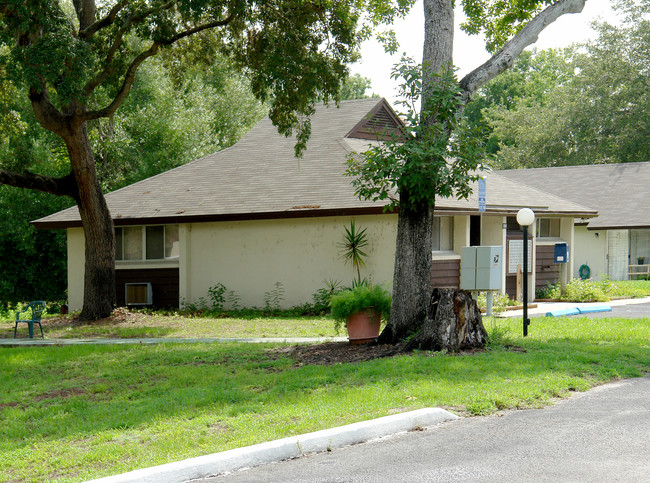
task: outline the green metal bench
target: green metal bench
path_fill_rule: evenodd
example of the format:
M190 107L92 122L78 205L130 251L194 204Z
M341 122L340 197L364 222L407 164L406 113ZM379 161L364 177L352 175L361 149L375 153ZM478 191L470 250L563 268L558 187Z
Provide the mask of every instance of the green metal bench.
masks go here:
M33 340L34 332L34 324L38 324L43 338L44 336L41 321L41 316L45 309L45 301L33 301L27 305L27 307L16 313L16 321L14 331L14 338L16 338L18 324L21 322L28 324L29 334L29 338ZM31 311L31 319L23 318L22 320L20 315Z

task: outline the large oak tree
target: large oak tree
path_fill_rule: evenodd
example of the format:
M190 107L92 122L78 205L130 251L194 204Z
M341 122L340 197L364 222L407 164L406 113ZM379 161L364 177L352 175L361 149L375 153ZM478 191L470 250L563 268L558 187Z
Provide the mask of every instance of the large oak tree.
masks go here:
M298 151L309 136L309 122L304 120L313 110L315 100L336 98L348 63L355 58L357 45L369 34L369 26L387 23L407 9L412 0L343 0L339 1L269 0L72 0L72 6L65 0L5 0L0 3L0 42L9 49L0 59L12 81L27 88L34 113L42 127L61 137L66 146L70 164L70 174L56 178L25 172L0 171L0 183L73 198L78 206L85 237L84 301L81 317L92 319L110 315L115 299L114 272L115 241L113 223L100 186L88 132L88 122L112 116L128 96L139 68L147 59L172 46L204 32L212 32L221 52L248 74L256 97L270 102L270 117L284 135L297 130Z
M472 177L468 171L476 164L471 142L465 148L461 142L466 134L458 131L464 107L480 87L509 68L525 48L536 41L539 33L563 14L581 12L587 0L534 0L505 2L500 0L463 0L461 4L467 19L462 28L471 33L484 33L486 46L493 56L458 82L453 79L454 0L424 0L424 25L425 33L422 68L417 77L408 66L399 69L405 80L409 97L415 92L421 102L421 111L410 116L410 135L403 144L397 140L387 147L374 148L366 158L366 163L352 164L352 173L358 175L357 192L365 198L386 199L391 191L398 193L398 229L390 320L378 341L384 343L396 343L410 337L417 342L409 346L436 350L452 348L426 335L445 331L430 327L422 330L424 325L439 322L426 319L431 297L432 229L436 196L468 195Z

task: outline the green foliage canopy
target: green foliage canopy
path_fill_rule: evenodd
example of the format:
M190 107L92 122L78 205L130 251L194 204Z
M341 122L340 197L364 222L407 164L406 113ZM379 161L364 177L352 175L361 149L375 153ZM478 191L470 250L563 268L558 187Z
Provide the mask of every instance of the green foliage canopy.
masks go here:
M312 3L301 0L264 1L242 0L159 0L111 1L77 0L75 4L81 20L88 19L83 25L65 8L65 2L46 0L11 0L0 5L0 41L11 48L0 57L0 65L5 66L10 79L34 92L46 92L53 105L62 113L81 109L86 120L111 116L123 101L142 62L173 44L205 31L211 31L212 49L232 60L250 79L255 96L270 103L270 117L282 133L287 135L298 128L299 149L304 146L310 127L303 117L313 112L311 105L318 97L328 100L337 99L341 80L347 73L346 64L355 59L360 42L369 36L372 26L392 21L395 16L405 13L414 0L381 1L357 0Z
M461 29L470 34L484 33L486 40L486 47L488 51L493 53L500 49L510 38L521 30L525 25L529 21L545 7L557 2L553 0L522 0L514 1L492 0L463 0L462 4L466 18L465 22L461 25Z
M647 161L650 147L650 7L646 2L630 1L618 3L623 16L621 24L596 23L598 37L579 48L572 48L559 51L534 52L521 57L510 72L491 82L468 108L476 123L481 124L489 135L490 152L496 155L491 162L494 167L509 168Z
M572 50L560 50L552 49L541 51L533 49L522 52L512 67L483 87L466 107L464 114L467 118L468 124L481 132L486 142L486 153L493 155L499 151L499 146L502 140L495 135L490 120L495 118L500 111L515 109L517 105L536 106L546 104L548 95L559 86L567 84L573 77L575 68L570 59Z

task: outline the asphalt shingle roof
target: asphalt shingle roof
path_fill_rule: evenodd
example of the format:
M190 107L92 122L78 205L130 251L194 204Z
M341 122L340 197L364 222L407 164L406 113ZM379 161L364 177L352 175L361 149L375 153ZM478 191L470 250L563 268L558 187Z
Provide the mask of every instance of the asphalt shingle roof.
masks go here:
M346 166L345 162L351 153L366 150L371 140L346 137L361 120L383 103L390 108L384 99L373 98L340 102L340 107L318 105L312 120L312 134L303 158L297 160L294 155L295 139L280 136L268 118L263 119L233 146L108 194L106 199L116 225L177 223L237 219L297 217L360 213L381 213L384 203L361 201L355 196L350 178L343 176ZM496 173L488 173L487 198L488 211L513 213L522 206L530 206L539 211L557 214L594 216L595 212L581 205L541 191L522 186ZM38 228L60 228L80 225L78 209L73 207L32 222ZM477 212L478 197L474 193L468 200L440 199L435 206L441 212Z
M594 208L598 211L598 217L590 220L588 224L589 229L642 228L650 227L650 162L572 166L498 171L499 175L521 184L525 184L572 201Z

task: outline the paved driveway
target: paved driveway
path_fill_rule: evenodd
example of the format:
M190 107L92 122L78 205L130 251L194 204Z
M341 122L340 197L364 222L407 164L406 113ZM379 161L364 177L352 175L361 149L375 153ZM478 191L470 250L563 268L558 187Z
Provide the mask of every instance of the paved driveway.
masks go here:
M650 481L650 376L610 383L572 397L547 408L536 410L509 411L497 416L464 418L421 432L413 432L378 441L242 471L204 481L225 482L474 482L604 481L635 482Z

